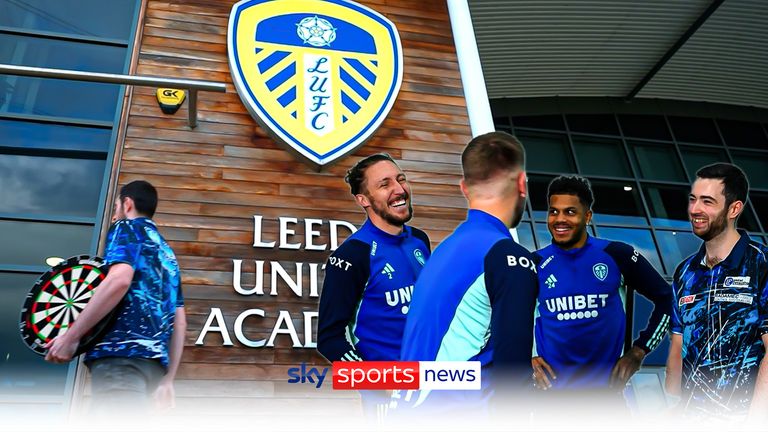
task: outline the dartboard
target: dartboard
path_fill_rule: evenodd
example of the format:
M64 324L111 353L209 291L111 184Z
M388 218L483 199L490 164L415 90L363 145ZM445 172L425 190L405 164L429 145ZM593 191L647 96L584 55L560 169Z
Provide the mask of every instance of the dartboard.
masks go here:
M79 315L93 295L96 288L105 279L108 268L101 258L84 255L70 258L53 267L38 279L26 299L21 312L20 325L21 336L27 346L38 354L45 355L46 349L42 346L55 337L66 332ZM110 321L111 313L83 337L75 355L79 355L90 347L106 328Z

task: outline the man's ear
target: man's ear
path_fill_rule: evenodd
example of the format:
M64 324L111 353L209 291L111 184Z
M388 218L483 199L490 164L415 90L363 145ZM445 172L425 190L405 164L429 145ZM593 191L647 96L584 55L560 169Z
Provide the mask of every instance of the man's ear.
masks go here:
M460 181L460 189L462 193L467 200L469 200L469 191L464 179L462 178Z
M527 177L525 171L521 171L518 175L517 180L517 185L520 197L524 198L526 197L528 193L527 188Z
M128 197L126 197L122 199L122 201L123 213L127 215L129 213L134 210L135 210L135 204L132 198Z
M736 200L729 206L728 213L728 218L734 220L743 212L744 208L744 204L741 200Z
M359 206L360 205L364 209L370 206L370 202L367 196L363 194L356 194L355 196L355 200Z

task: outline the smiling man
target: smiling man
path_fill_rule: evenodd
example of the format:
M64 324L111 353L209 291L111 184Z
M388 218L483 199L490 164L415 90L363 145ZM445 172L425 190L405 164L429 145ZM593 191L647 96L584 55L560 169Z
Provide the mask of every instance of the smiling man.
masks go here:
M667 367L667 390L674 394L682 393L681 408L686 414L705 419L711 416L739 420L749 417L763 428L768 408L768 361L765 352L768 340L768 248L750 239L746 232L736 229L736 222L744 209L748 193L748 181L743 171L732 164L719 163L699 169L689 195L688 212L693 232L705 242L699 251L679 264L674 276L673 287L675 296L672 325L672 340Z
M548 188L548 228L553 237L551 245L535 252L540 286L535 324L535 350L532 362L537 389L548 390L543 399L551 404L572 406L588 393L591 408L609 412L611 407L617 408L614 413L627 412L622 394L626 383L639 368L645 355L656 348L665 336L670 320L672 296L670 287L644 257L628 244L588 236L587 229L592 217L593 194L588 180L579 176L561 177L553 179ZM626 320L626 298L629 286L653 302L654 309L646 329L642 331L629 350L625 351ZM604 403L594 405L595 398L599 398Z
M345 178L357 203L366 213L367 219L360 229L344 241L340 247L329 257L319 308L317 350L330 361L398 360L404 328L415 281L431 252L430 241L425 233L405 224L412 218L411 189L404 173L389 155L381 153L369 156L361 160L349 170ZM364 398L364 407L367 411L380 402L384 404L389 400L387 395L377 402L375 395L368 394Z

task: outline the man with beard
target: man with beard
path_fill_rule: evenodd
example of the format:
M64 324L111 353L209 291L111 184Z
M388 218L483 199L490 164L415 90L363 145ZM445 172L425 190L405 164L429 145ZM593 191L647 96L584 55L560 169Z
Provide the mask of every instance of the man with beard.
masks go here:
M768 340L768 248L749 238L746 232L736 229L736 223L747 201L748 182L744 172L733 164L717 163L700 169L689 193L688 213L694 234L705 241L699 251L685 260L677 267L673 281L675 300L673 305L672 340L667 367L667 391L677 394L682 393L680 407L685 414L707 419L716 417L734 420L750 419L763 427L768 405L768 361L765 352Z
M345 178L357 203L366 213L367 219L360 229L350 236L328 259L319 308L317 349L328 361L389 361L398 359L406 316L408 312L415 281L431 252L430 242L424 231L405 225L412 217L411 189L405 175L389 155L381 153L363 158L349 170ZM375 394L364 394L364 409L369 410L377 406ZM389 400L387 396L380 399L383 404Z
M469 204L467 219L441 244L425 267L417 281L410 312L407 318L401 353L401 361L479 361L482 367L482 386L484 390L523 389L530 378L530 356L533 339L533 312L537 288L535 269L530 252L515 242L509 231L519 223L524 208L527 190L524 148L515 137L503 132L493 132L476 137L469 142L462 155L463 176L460 187ZM454 414L460 412L464 419L483 419L489 414L487 401L491 391L402 392L393 396L393 406L401 405L429 413ZM495 376L490 377L491 365Z
M646 259L631 246L624 243L596 238L588 235L587 227L592 217L593 194L588 180L578 176L560 176L550 182L547 193L549 206L547 222L553 243L535 253L540 286L535 325L535 349L532 360L536 387L547 392L541 395L543 410L569 408L580 414L596 410L606 413L628 413L622 392L627 382L639 368L645 355L655 349L666 335L670 320L672 297L671 288ZM634 289L654 303L654 310L646 327L628 350L624 348L626 332L626 299L628 288ZM594 404L597 397L602 403Z

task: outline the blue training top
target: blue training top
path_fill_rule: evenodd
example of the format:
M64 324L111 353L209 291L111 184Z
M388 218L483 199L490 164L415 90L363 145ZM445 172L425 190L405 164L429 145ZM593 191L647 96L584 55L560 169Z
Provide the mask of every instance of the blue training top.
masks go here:
M134 270L134 276L128 291L116 308L116 321L103 337L86 355L86 361L108 357L142 358L159 360L163 366L168 367L168 345L172 334L176 308L183 306L180 272L175 255L158 231L154 221L142 217L129 220L120 220L113 225L107 236L105 255L105 262L110 265L121 263L130 265Z
M641 332L634 344L647 352L654 350L666 336L670 321L672 300L671 288L646 259L628 244L596 238L589 236L584 246L577 249L565 250L553 244L535 252L540 286L535 327L536 355L541 356L553 369L557 378L552 383L554 389L596 389L609 387L611 370L623 353L626 330L626 299L628 287L642 294L655 305L646 329Z
M742 417L748 413L752 400L760 364L765 354L762 337L768 333L768 248L749 238L747 233L740 230L741 237L726 259L711 268L707 267L705 246L682 262L676 270L673 283L675 301L673 309L672 332L682 335L682 405L688 414L694 415Z
M530 377L530 356L533 339L533 313L537 288L536 270L532 254L513 240L508 229L501 220L483 211L470 209L466 220L438 247L417 281L411 308L407 318L401 353L401 360L420 361L456 361L479 360L483 366L491 365L525 369L524 376L517 376L519 385Z
M325 277L319 307L317 350L330 361L397 360L400 353L400 344L415 282L431 252L429 239L423 231L405 225L401 235L387 234L367 219L362 227L348 238L329 258L326 264Z

